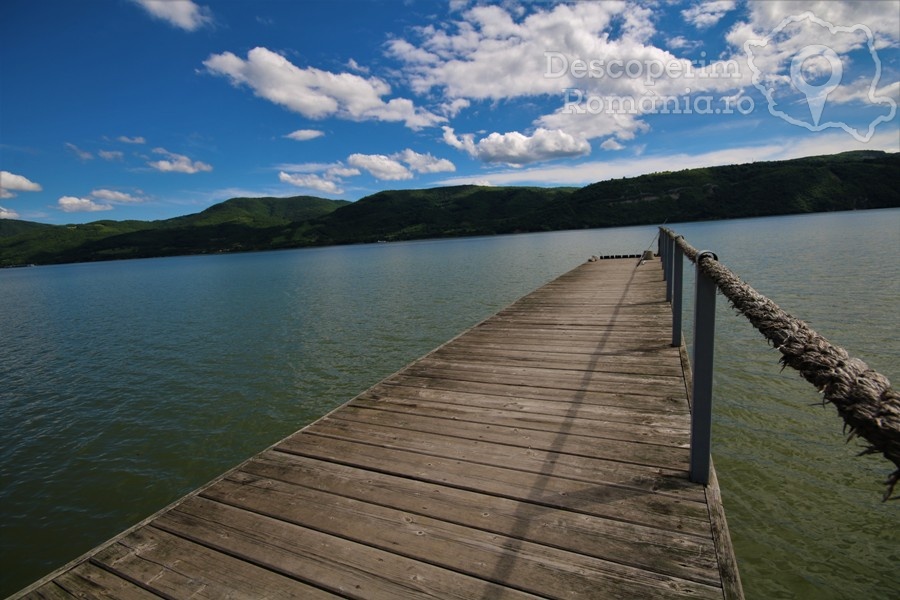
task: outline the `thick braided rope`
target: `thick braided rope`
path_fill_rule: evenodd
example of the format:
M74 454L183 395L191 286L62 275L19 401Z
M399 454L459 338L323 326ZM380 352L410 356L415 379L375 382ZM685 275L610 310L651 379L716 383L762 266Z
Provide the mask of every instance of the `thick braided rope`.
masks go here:
M886 377L868 367L865 362L852 357L842 348L834 345L809 327L806 323L789 315L769 299L757 292L718 261L705 254L700 261L700 269L713 280L734 308L743 314L782 354L781 363L795 369L823 394L823 401L834 405L850 431L849 440L858 435L868 441L868 446L861 454L881 453L897 467L886 481L887 489L882 500L889 500L900 477L900 394L894 390ZM692 262L696 262L698 251L678 236L666 230Z

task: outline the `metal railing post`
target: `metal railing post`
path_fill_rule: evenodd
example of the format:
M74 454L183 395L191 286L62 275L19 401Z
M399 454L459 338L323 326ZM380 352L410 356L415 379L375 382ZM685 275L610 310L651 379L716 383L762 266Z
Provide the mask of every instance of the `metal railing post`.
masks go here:
M674 246L674 258L672 268L672 281L673 285L672 306L672 347L680 347L682 340L682 299L683 277L683 251L677 243L677 237Z
M717 261L716 255L708 250L698 253L696 260L696 285L694 319L693 385L691 415L690 480L697 483L708 484L710 468L712 389L715 319L716 284L701 270L701 264L704 258L710 257Z
M673 286L672 269L674 257L674 249L675 245L672 237L667 235L667 247L665 263L666 281L667 281L666 292L666 301L671 303L672 299Z
M664 282L668 280L668 267L667 263L668 245L668 233L662 228L660 228L659 243L659 252L662 265Z
M665 233L663 228L661 226L659 229L659 233L657 237L657 253L662 259L663 253L663 237Z

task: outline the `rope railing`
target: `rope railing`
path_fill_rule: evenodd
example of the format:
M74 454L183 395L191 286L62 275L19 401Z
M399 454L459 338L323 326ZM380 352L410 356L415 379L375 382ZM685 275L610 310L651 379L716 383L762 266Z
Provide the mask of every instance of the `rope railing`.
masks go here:
M833 344L808 326L805 322L792 316L743 281L708 252L700 252L668 228L660 228L670 244L676 246L681 253L697 265L698 275L702 274L711 279L736 310L745 316L758 331L782 354L779 362L796 370L823 394L823 403L833 403L845 424L845 432L849 429L848 442L858 436L866 440L868 445L859 455L882 453L896 467L885 483L887 488L882 500L890 499L900 478L900 394L893 389L888 378L872 369L864 361L852 357L842 348ZM670 253L662 253L672 261Z

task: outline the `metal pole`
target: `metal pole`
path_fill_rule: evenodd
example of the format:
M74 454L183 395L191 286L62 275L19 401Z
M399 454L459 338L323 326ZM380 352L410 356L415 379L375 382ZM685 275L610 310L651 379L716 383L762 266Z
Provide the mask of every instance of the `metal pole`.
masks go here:
M667 236L667 247L665 263L666 281L667 281L666 292L666 301L671 303L673 287L672 268L674 257L674 241L671 236Z
M660 255L663 271L664 282L668 280L668 266L667 262L668 248L668 234L665 230L661 228L659 241L660 247Z
M702 261L707 258L718 259L714 252L704 251L697 254L696 265L696 286L694 320L693 392L692 397L690 468L690 480L697 483L708 484L710 467L712 390L715 318L716 285L701 269Z
M683 252L681 248L677 243L677 237L674 245L675 249L672 276L673 286L672 309L672 347L680 347L682 340L682 305L683 271Z

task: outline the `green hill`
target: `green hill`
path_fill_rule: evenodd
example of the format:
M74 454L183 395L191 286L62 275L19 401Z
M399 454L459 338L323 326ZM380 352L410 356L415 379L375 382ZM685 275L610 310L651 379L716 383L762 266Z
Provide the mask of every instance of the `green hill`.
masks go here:
M260 198L234 198L212 206L199 213L175 218L160 222L165 228L198 227L216 226L224 224L241 225L257 228L278 226L318 217L350 203L342 200L331 200L310 196L298 196L289 198L264 197Z
M248 250L266 248L279 229L298 221L314 219L349 203L341 200L331 200L307 196L287 198L235 198L210 207L199 213L158 221L100 221L78 225L57 226L32 224L7 237L0 236L0 266L73 262Z
M850 152L837 155L660 173L629 179L597 183L579 190L571 199L578 222L616 226L669 221L674 222L891 207L900 205L898 192L893 185L900 170L900 155L877 152Z
M380 240L390 241L419 238L495 234L531 230L523 225L534 212L553 205L561 198L571 195L576 188L493 187L470 186L459 186L421 190L403 190L385 191L369 196L315 221L308 233L316 243L331 243L370 242Z
M235 198L212 206L202 212L162 221L101 221L80 225L57 226L0 219L0 266L58 263L185 254L272 249L318 245L632 225L900 206L900 193L893 185L900 177L900 154L863 151L783 161L693 169L605 181L579 188L499 187L465 186L379 192L352 203L305 196L286 198Z
M43 229L53 228L54 226L45 224L13 219L5 219L0 219L0 238L10 237Z

